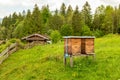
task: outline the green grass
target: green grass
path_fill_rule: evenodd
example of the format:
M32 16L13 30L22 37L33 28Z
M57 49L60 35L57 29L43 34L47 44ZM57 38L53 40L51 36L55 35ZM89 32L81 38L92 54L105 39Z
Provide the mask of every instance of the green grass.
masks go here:
M93 60L90 56L87 60L85 57L75 57L74 60L74 66L72 69L69 65L69 58L67 59L68 63L67 62L66 68L63 63L63 59L64 43L62 42L56 44L40 46L37 46L31 49L24 50L20 50L17 52L13 54L11 54L11 56L0 65L0 80L119 80L120 78L120 36L118 35L108 35L101 38L97 38L95 41L95 46L96 60Z
M0 53L3 51L12 44L16 42L18 42L20 46L21 47L25 45L18 39L13 39L15 38L11 39L7 41L3 44L0 45Z
M8 47L8 46L12 43L8 42L4 44L1 44L0 47L0 53Z

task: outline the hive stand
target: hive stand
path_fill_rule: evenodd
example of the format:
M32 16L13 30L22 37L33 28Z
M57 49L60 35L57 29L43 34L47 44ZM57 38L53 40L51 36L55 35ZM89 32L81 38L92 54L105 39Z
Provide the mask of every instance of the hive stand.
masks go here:
M94 46L94 38L96 37L92 36L65 36L64 39L64 63L66 66L67 60L67 59L65 58L70 57L70 66L73 67L73 57L76 56L86 56L87 59L88 56L92 56L95 60Z

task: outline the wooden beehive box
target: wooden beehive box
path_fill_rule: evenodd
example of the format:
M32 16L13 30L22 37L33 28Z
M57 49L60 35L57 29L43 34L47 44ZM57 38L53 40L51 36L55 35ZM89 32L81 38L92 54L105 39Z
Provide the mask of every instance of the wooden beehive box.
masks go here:
M93 54L94 52L94 38L96 37L92 36L65 36L64 39L64 53L70 55L74 55L87 54Z

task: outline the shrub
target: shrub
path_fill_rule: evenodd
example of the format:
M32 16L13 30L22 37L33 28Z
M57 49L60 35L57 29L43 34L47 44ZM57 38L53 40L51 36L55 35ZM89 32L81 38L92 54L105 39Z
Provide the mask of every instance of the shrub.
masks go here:
M53 43L57 43L61 38L61 36L59 32L60 31L54 30L56 31L52 31L51 35L50 35Z
M93 31L94 36L99 37L105 36L104 35L104 33L100 30L95 30L97 31Z
M84 36L92 36L92 32L91 32L89 27L85 25L85 26L82 27L81 35Z
M10 43L15 43L17 39L13 39L15 38L9 40Z
M64 24L61 28L60 32L62 36L69 36L73 34L73 30L71 26L72 25L67 24L65 26Z

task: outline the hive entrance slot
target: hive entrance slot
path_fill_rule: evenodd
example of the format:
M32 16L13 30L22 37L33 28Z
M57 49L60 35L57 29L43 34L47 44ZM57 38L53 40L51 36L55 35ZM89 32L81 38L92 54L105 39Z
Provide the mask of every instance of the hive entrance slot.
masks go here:
M85 42L85 39L82 39L81 42L81 54L86 54Z

